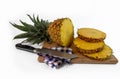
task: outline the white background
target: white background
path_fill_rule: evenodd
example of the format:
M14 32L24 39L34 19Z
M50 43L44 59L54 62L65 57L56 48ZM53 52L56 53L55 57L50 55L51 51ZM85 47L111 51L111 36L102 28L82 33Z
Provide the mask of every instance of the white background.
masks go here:
M37 15L38 14L41 18L50 20L51 21L58 18L67 17L71 18L75 27L75 33L78 28L85 27L92 27L103 31L107 34L107 38L105 40L106 44L107 44L113 49L115 57L116 56L120 61L120 38L119 33L120 35L120 28L119 30L120 24L120 0L0 0L0 79L51 79L114 79L119 79L120 69L120 63L119 63L115 65L85 64L75 64L68 66L64 66L63 68L56 70L57 69L52 69L45 64L42 64L37 61L37 55L34 55L27 52L22 51L15 49L14 45L19 41L13 40L12 40L15 35L20 33L21 32L14 28L8 23L11 22L19 23L19 19L21 19L28 22L31 22L26 15L27 14L33 14Z

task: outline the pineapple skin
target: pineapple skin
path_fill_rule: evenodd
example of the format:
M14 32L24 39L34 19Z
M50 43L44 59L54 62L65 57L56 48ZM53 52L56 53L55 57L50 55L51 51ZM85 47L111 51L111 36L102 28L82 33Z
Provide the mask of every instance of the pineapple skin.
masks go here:
M53 42L57 43L58 45L65 46L65 47L70 46L73 40L74 36L74 27L71 20L68 18L63 18L59 19L53 21L55 22L50 23L48 30L48 32L50 36L50 38L51 38ZM65 23L62 22L66 22L64 21L71 22L70 29L69 28L69 26L63 24ZM70 31L71 29L70 33L71 31L70 35L66 36L67 32L66 34L67 30L69 34L69 29ZM65 33L61 31L63 31L64 29ZM70 39L67 39L68 38Z

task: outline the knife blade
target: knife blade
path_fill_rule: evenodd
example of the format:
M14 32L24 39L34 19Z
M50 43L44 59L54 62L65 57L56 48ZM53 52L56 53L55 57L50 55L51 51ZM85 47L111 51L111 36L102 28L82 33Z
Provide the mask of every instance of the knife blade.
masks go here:
M27 45L22 45L21 43L17 43L19 44L16 44L16 48L22 50L26 51L37 54L37 53L41 53L43 55L49 54L47 55L52 56L66 59L70 59L77 58L77 56L73 54L67 54L67 53L54 50L50 49L44 48L41 49L37 48Z

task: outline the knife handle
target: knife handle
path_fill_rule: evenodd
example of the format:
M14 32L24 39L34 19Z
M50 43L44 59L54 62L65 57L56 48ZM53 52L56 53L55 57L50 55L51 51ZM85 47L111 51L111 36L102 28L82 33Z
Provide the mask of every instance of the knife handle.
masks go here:
M27 45L24 45L20 43L19 43L15 45L16 48L22 50L34 53L35 48Z

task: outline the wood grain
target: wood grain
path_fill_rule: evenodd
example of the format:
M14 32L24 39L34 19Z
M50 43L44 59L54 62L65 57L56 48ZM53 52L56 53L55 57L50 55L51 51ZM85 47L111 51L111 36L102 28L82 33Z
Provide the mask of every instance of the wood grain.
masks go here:
M79 52L78 52L74 46L72 44L71 48L73 49L73 53L77 55L78 57L79 58L75 58L71 60L71 63L74 64L114 64L118 63L118 62L117 58L113 55L108 59L104 60L101 61L92 59L87 57L83 55ZM43 46L43 48L49 48L53 47L58 46L58 45L54 43L50 43L50 44L46 42L45 42ZM44 58L40 56L39 55L38 60L39 62L43 62Z

